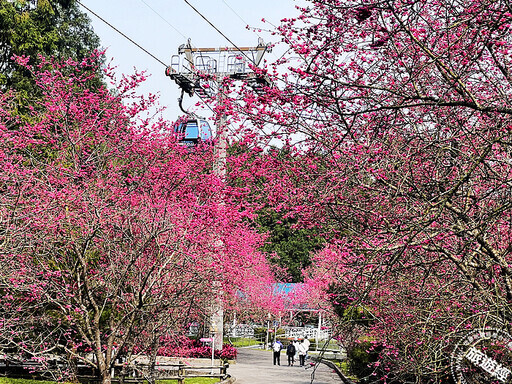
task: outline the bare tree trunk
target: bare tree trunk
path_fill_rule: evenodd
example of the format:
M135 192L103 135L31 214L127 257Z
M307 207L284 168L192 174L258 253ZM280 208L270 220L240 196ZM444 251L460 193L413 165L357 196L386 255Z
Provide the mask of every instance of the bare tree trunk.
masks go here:
M101 380L102 384L110 384L112 380L110 366L111 368L111 355L108 350L103 354L99 346L96 351L96 354L99 377Z
M155 376L154 376L156 361L158 353L159 341L159 333L155 332L153 337L154 337L151 347L151 353L149 363L149 371L147 379L149 384L155 384L156 382Z
M110 369L104 369L106 370L102 370L101 381L102 379L102 384L111 384L111 380L112 381Z

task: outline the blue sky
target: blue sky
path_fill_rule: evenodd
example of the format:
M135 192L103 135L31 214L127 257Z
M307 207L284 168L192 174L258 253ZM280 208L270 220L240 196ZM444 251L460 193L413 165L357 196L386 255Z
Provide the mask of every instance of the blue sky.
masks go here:
M216 31L183 0L81 0L84 5L106 20L162 61L169 64L171 54L176 54L179 46L190 38L194 47L221 47L230 46L229 42ZM187 0L238 46L257 46L258 37L262 37L265 42L273 42L277 38L264 31L273 28L271 24L278 25L282 18L297 16L296 5L304 5L306 0ZM93 15L89 14L95 32L100 37L102 46L107 49L107 57L112 58L118 73L133 73L134 69L147 71L150 76L140 91L144 93L160 93L160 104L168 107L163 117L174 121L181 113L178 106L179 91L177 85L164 74L165 67L135 46ZM265 57L272 62L284 51L285 47L279 47ZM183 101L185 106L191 106L198 102L196 98L187 98ZM256 28L256 32L246 29L246 25ZM262 23L263 18L271 23Z

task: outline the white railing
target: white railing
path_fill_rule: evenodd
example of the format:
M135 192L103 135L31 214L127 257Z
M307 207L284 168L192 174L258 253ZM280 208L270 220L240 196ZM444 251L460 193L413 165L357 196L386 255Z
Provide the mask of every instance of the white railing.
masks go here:
M316 327L295 327L283 326L279 329L283 329L285 332L284 337L291 339L298 339L305 338L309 339L326 340L330 339L331 333L330 328L323 329L319 329ZM238 324L238 325L229 327L225 333L231 337L244 337L251 338L255 336L254 328L263 327L265 326L261 325L256 325Z
M299 339L302 338L322 340L326 340L330 338L330 329L321 329L310 327L282 327L285 331L285 338L295 338Z
M249 325L243 324L239 324L237 325L229 328L228 333L229 337L242 337L251 338L255 336L254 327Z

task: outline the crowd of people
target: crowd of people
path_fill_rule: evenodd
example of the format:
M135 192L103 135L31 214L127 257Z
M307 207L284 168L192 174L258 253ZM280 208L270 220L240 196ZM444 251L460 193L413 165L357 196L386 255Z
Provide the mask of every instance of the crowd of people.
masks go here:
M299 340L290 340L286 348L286 353L288 362L288 366L293 366L298 359L299 365L301 367L305 365L305 360L306 360L310 344L310 341L307 339L301 339ZM281 351L285 348L281 341L277 340L272 344L273 354L273 365L280 365Z

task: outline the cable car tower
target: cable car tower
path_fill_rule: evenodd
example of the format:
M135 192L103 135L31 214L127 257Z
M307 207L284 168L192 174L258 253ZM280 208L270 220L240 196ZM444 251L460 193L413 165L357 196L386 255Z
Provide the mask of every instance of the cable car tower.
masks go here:
M265 53L271 51L270 47L260 38L256 47L195 48L191 46L190 40L179 47L177 55L172 55L170 65L166 70L166 75L176 82L182 91L179 101L180 107L189 117L186 123L195 129L206 121L193 114L186 112L182 106L183 93L187 93L190 97L196 94L202 98L216 98L219 105L226 96L222 86L225 78L243 81L258 93L262 93L271 84L268 77L254 72L252 68L259 66ZM226 115L217 116L217 137L215 143L216 152L214 170L218 177L225 179L226 166L227 129L225 129ZM212 302L211 317L212 349L221 350L223 343L223 306L218 297ZM186 139L188 128L182 126ZM219 282L213 282L217 285L220 287ZM221 238L218 243L223 243Z

